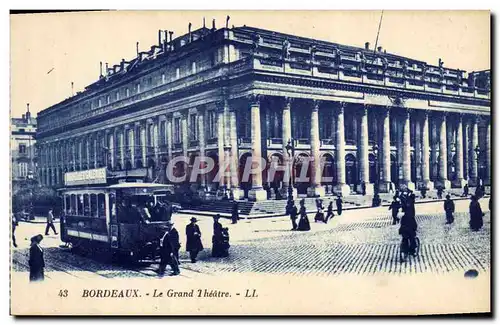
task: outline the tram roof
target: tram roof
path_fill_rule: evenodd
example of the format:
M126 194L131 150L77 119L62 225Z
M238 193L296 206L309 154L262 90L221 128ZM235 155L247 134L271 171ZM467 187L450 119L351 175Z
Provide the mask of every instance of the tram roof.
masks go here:
M167 188L171 187L171 185L163 184L152 183L136 182L123 182L125 183L120 183L112 185L111 184L108 188L112 189L129 188Z

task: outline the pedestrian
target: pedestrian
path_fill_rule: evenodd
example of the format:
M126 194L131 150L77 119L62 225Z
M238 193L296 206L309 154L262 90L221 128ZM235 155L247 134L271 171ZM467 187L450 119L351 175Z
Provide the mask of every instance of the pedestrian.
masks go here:
M172 244L174 256L176 258L177 264L181 264L179 256L179 252L181 247L180 240L180 236L175 226L173 221L170 220L166 222L168 228L169 227L170 240Z
M451 224L454 222L454 218L453 214L455 210L455 207L454 202L450 199L450 195L448 194L446 195L446 199L444 202L444 208L446 215L446 224Z
M340 216L342 213L342 206L343 202L340 195L338 195L336 200L337 214Z
M407 199L407 205L405 209L405 213L401 219L401 225L398 233L402 236L402 243L410 255L414 255L416 247L416 234L418 226L415 217L414 196L409 196Z
M44 261L43 250L40 245L41 241L43 240L43 236L39 234L31 238L31 243L29 255L29 263L30 273L29 278L31 282L40 281L44 281L44 269L45 265Z
M212 256L215 257L220 257L221 255L222 234L222 230L223 228L220 222L219 223L220 215L218 214L213 217L214 221L213 227L212 246Z
M175 276L180 274L178 259L175 254L177 245L181 243L178 242L178 235L177 231L172 231L173 225L171 222L166 222L167 228L165 232L160 241L160 258L161 256L160 264L160 268L158 273L162 276L164 273L167 264L171 266L172 272L170 275Z
M400 202L397 196L394 196L392 201L389 207L389 211L390 209L392 213L393 222L392 225L396 225L400 220L398 217L399 210L401 206Z
M232 224L236 224L238 222L239 216L238 203L237 201L233 201L232 210L231 220L232 218Z
M299 209L300 218L297 230L302 231L309 231L310 229L310 225L308 217L306 211L304 199L303 198L300 202L300 211Z
M473 231L477 231L482 228L483 224L483 220L484 212L483 214L479 201L478 203L478 198L474 195L472 196L471 197L471 202L469 207L470 217L470 227Z
M466 183L463 188L463 192L462 197L467 197L469 194L469 187L467 183Z
M366 186L365 182L362 182L361 186L362 192L361 194L364 196L366 195Z
M327 223L329 219L333 218L334 215L333 210L333 203L334 202L330 201L328 206L327 209L327 214L325 218L325 223Z
M14 247L18 247L17 246L15 235L15 231L17 226L18 226L18 222L16 217L15 216L13 212L12 215L12 242Z
M198 225L196 224L197 220L195 217L190 218L191 223L186 226L186 237L187 235L186 250L189 251L191 262L195 264L198 253L203 250L203 246L201 240L201 231Z
M321 222L325 223L324 213L323 211L323 207L319 207L317 210L317 213L316 213L314 221L317 222Z
M53 223L54 216L53 213L53 209L51 208L50 207L47 216L47 222L45 230L45 234L46 236L49 235L49 229L52 229L56 235L58 234Z
M381 199L378 193L376 193L373 198L372 201L372 207L379 207L381 204Z
M297 221L297 216L298 212L294 202L292 201L291 200L292 204L290 210L290 217L292 224L292 229L290 230L297 230L297 224L296 219Z
M437 196L440 201L442 199L443 189L440 185L437 189Z

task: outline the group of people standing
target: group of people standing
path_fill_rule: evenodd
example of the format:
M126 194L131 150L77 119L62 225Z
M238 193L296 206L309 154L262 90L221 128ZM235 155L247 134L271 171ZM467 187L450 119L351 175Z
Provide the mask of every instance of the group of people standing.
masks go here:
M295 206L295 202L291 200L287 203L286 212L290 217L292 224L292 231L308 231L311 229L305 205L305 200L301 199L299 203L299 209ZM326 216L325 217L324 210L323 202L320 198L316 199L316 204L317 212L314 219L315 222L321 222L328 223L329 220L334 217L333 206L333 201L330 201L327 210ZM343 201L339 194L336 200L337 214L340 215L342 214L342 207ZM297 223L297 219L299 219L298 225Z

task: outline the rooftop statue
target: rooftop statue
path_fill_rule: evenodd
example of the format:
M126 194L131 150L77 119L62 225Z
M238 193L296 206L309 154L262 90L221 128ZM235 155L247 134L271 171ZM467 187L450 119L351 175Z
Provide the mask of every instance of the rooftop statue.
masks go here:
M287 38L283 42L283 47L282 45L283 53L283 58L285 59L289 59L290 55L291 44L290 43Z

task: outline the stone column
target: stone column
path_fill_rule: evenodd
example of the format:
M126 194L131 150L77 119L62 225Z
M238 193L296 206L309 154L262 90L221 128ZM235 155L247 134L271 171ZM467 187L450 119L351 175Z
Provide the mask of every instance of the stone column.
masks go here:
M165 127L166 136L167 154L169 162L172 158L172 115L170 114L166 116L166 129Z
M486 120L486 135L485 152L486 160L484 185L491 185L491 128L491 124L490 120Z
M448 160L447 153L448 146L447 145L447 127L446 114L443 114L441 118L440 125L440 132L439 153L439 179L440 185L445 189L451 188L451 182L448 180L447 175Z
M147 151L148 147L147 146L147 140L146 136L147 132L147 123L143 121L140 125L140 134L141 154L143 167L148 167Z
M231 164L230 168L231 172L231 189L234 199L239 200L245 195L239 186L239 158L238 145L237 124L237 120L236 111L234 107L229 110L229 126L230 128Z
M465 115L462 119L462 123L464 139L464 173L465 173L464 178L467 182L470 176L469 170L470 162L469 163L470 155L470 147L469 138L470 140L469 131L469 124Z
M84 149L86 153L87 166L87 170L90 169L91 163L90 145L90 141L91 141L89 134L85 135L85 149Z
M432 177L436 182L439 178L438 173L438 168L437 153L439 145L438 133L437 126L437 120L435 116L436 115L432 115L432 132L431 151L431 172Z
M121 166L122 169L126 168L125 167L125 154L124 139L125 133L124 135L124 130L125 129L121 128L117 131L118 143L119 148L120 146L120 155L119 159Z
M58 173L59 165L59 149L56 142L56 144L54 146L54 167L54 181L55 179L54 185L58 185L59 183L59 171Z
M391 149L390 147L391 143L390 134L391 134L390 129L391 128L390 121L390 110L388 107L383 109L383 121L382 126L383 132L381 154L381 158L378 160L381 165L381 169L382 179L380 183L380 192L385 193L389 193L392 186L391 177L391 164L390 153Z
M463 164L464 159L463 155L464 151L463 136L463 114L459 114L457 123L456 142L456 177L454 186L461 188L467 183L464 177L464 162Z
M421 139L421 126L420 115L416 114L413 116L415 117L414 121L415 127L415 139L413 139L414 147L415 160L416 176L416 183L417 181L416 188L418 189L420 184L422 180L422 170L421 166L422 166L421 160L422 162L421 147L422 142Z
M160 119L158 118L157 117L153 123L153 137L152 142L155 159L155 163L158 165L160 164L159 157L159 127Z
M297 189L293 187L293 179L290 185L290 178L293 178L293 162L294 158L293 156L289 157L286 148L289 142L293 146L292 132L291 111L292 98L288 97L284 97L284 103L282 113L282 148L283 152L284 164L288 170L288 175L285 174L283 181L283 195L288 197L289 187L292 186L292 193L293 197L297 197ZM290 156L293 153L290 151Z
M313 105L311 111L311 120L310 137L311 155L312 161L310 162L311 166L311 175L310 186L308 190L308 196L315 197L321 196L319 197L325 196L325 188L321 184L322 173L322 169L320 153L320 145L319 122L319 111L320 101L313 101Z
M205 160L204 162L205 156L206 145L205 136L204 117L205 109L201 107L198 111L197 120L198 118L198 133L199 147L200 153L199 151L200 163L201 165L206 167L207 166ZM201 184L200 184L203 189L206 187L206 182L207 174L204 174L200 176L201 180Z
M430 189L434 189L434 183L430 179L430 150L429 143L430 145L429 128L429 111L424 111L424 118L422 130L422 176L423 184L426 188Z
M130 153L130 157L132 169L136 167L135 160L135 126L130 126L126 131L128 139L128 149Z
M94 152L94 168L97 168L98 166L98 145L99 137L97 132L95 133L94 134L94 146L93 144Z
M261 161L262 156L261 145L261 136L260 95L250 95L249 100L251 112L251 141L252 163L253 168L257 168ZM262 188L262 172L257 173L252 175L252 188L249 192L249 199L256 200L267 200L267 195L266 191ZM262 170L264 166L260 166Z
M410 116L411 110L407 108L404 113L403 136L402 153L403 175L401 187L403 188L407 188L411 190L415 190L415 184L411 180L411 153L410 124Z
M334 188L334 192L343 196L346 196L350 194L350 187L346 184L345 165L345 144L344 121L344 113L345 103L341 102L338 108L337 114L336 145L336 163L337 183Z
M368 195L374 195L374 184L371 184L369 178L369 147L368 114L368 105L363 105L361 114L360 123L360 136L358 140L359 149L360 156L358 160L360 161L360 168L359 172L360 176L360 183L357 190L358 194L363 192L363 187L365 187L365 193Z
M475 152L476 147L477 147L479 142L478 127L478 117L474 117L472 122L471 133L471 141L470 156L471 154L470 161L471 165L469 181L469 185L473 186L477 186L478 182L478 164L477 155Z
M225 145L225 134L224 130L225 122L225 105L228 104L224 101L217 102L217 136L218 150L219 168L218 175L219 179L215 181L219 183L219 191L225 191L226 187L226 178L225 149L224 151Z
M77 170L76 169L76 165L77 151L77 145L78 145L75 139L72 139L71 142L72 157L73 171Z
M113 170L115 167L115 149L114 130L112 129L109 130L107 130L106 137L107 135L108 145L108 152L110 164Z

